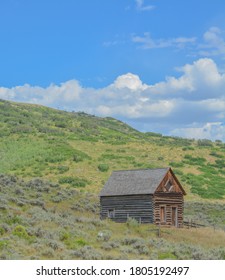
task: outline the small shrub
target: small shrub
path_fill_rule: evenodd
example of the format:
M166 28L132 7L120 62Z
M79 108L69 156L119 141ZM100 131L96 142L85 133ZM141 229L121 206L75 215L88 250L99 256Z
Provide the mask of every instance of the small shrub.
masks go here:
M28 239L29 237L29 236L25 228L26 227L21 226L23 225L19 225L17 226L13 229L12 234L19 237L24 239Z
M159 156L158 159L160 161L164 160L164 157L163 156Z
M24 195L24 193L22 189L18 188L15 190L15 194L18 195L22 195L20 196Z
M21 222L21 218L18 216L17 215L13 216L9 215L6 220L6 222L9 226L10 225L16 224Z
M161 252L160 254L159 252L158 259L161 260L176 260L177 258L173 253L169 252Z
M10 226L6 223L2 223L1 226L2 229L3 227L4 232L9 232L10 230Z
M5 229L2 227L0 227L0 235L3 235L5 233Z
M52 197L51 200L52 202L57 203L61 203L59 202L63 201L64 197L61 195L57 194L57 195Z
M103 172L107 172L109 169L109 168L108 164L99 164L98 167L99 171Z
M26 186L29 188L33 189L39 192L46 192L48 193L50 189L49 188L50 183L48 182L46 182L38 178L35 178L33 179L28 182L27 182Z
M217 159L219 160L215 160L215 167L220 168L220 169L225 168L225 160Z
M213 145L211 140L205 139L200 139L197 141L197 145L200 146L207 147L211 147Z
M138 253L139 254L143 254L147 255L149 252L149 250L147 246L146 247L146 243L145 240L141 238L137 238L135 242L132 245L132 246Z
M66 231L64 231L60 233L60 241L65 241L69 239L70 237L70 233Z
M75 154L73 157L73 161L78 162L83 161L82 157L79 155Z
M57 122L56 121L55 126L61 128L66 128L67 126L68 125L64 122Z
M121 249L120 247L120 252L125 255L126 255L126 258L128 258L128 255L137 253L135 249L131 247L122 247Z
M85 197L80 197L79 200L75 200L73 205L71 207L72 210L79 211L85 211L95 213L99 213L99 201L98 197L94 197L94 200L92 196L90 196L86 195Z
M65 177L61 177L59 180L59 183L62 184L69 184L73 183L74 179L74 177L70 177L69 176Z
M78 162L80 162L86 159L91 159L91 157L85 153L81 151L77 150L74 150L73 159L73 161Z
M194 150L194 147L190 146L186 146L188 147L183 147L182 149L183 151Z
M73 255L78 258L84 260L97 260L102 259L102 254L100 253L95 249L91 246L84 246L84 247L80 249L73 252Z
M46 235L46 231L42 229L40 227L33 230L35 231L33 233L36 237L41 238L45 237Z
M48 248L46 249L42 252L42 253L44 257L49 258L53 258L55 253L53 249L52 248Z
M0 250L1 250L7 247L8 245L8 241L6 240L0 240Z
M184 157L185 161L184 159L183 163L191 165L197 165L201 166L205 164L206 160L205 158L199 157L194 157L190 155L185 155Z
M80 238L81 239L75 240L75 244L77 244L77 245L82 247L86 245L87 245L87 243L84 239Z
M34 206L44 207L45 204L44 201L43 201L39 199L32 199L27 202L31 205Z
M112 234L112 232L108 230L102 230L104 231L100 231L97 236L97 240L100 241L107 241L111 238Z
M62 174L68 171L69 171L69 167L65 166L58 166L58 170L60 174Z
M176 169L172 170L174 171L175 175L180 175L180 176L184 174L181 170Z
M214 151L213 150L210 154L211 156L219 158L222 158L223 156L219 154Z
M138 221L135 219L131 217L128 218L126 223L129 228L137 228L139 225Z
M182 162L171 162L168 164L172 167L183 167L184 165L184 163Z
M0 210L7 210L7 208L8 208L6 204L2 204L1 206L0 204Z
M66 176L68 177L61 177L58 182L60 183L58 184L69 184L76 187L85 187L88 182L86 179L84 179L76 177Z
M103 242L101 246L101 248L107 251L115 248L119 248L120 247L120 243L117 241L112 241L108 242Z
M133 245L137 243L141 240L142 240L142 239L135 237L132 238L128 237L126 238L125 238L121 241L122 245Z
M58 244L60 243L54 240L50 240L47 245L54 250L59 250L57 249L61 248L61 244Z
M69 249L77 249L81 247L83 247L89 244L82 238L76 238L78 237L71 234L72 233L64 232L64 233L60 238L60 240L64 242L64 243L67 247Z
M127 151L124 149L117 149L116 151L119 153L125 153ZM108 151L112 151L109 149L105 150Z

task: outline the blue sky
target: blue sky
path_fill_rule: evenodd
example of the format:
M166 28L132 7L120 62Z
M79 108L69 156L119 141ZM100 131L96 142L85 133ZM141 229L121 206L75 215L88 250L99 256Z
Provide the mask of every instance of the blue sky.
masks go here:
M40 104L69 111L83 111L100 116L112 116L124 121L142 131L152 131L184 137L218 139L225 140L225 2L221 0L191 0L187 1L173 0L19 0L0 0L0 98L9 100Z

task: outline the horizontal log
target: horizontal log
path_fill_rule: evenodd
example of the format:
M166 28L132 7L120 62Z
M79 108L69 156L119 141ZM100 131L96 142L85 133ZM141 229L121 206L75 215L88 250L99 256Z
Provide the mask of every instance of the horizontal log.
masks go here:
M108 218L109 210L114 210L112 220L116 222L126 222L129 216L143 223L148 223L163 224L160 220L160 211L162 205L166 207L165 213L166 221L165 225L172 225L172 207L177 207L177 223L179 227L183 221L183 212L184 206L183 195L180 193L169 193L159 192L153 196L151 195L140 195L118 196L109 196L100 198L100 217L103 219Z

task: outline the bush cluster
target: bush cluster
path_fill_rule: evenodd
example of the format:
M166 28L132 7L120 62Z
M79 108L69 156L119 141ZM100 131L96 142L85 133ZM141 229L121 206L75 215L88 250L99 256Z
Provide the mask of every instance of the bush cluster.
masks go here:
M98 167L99 171L103 172L107 172L109 169L109 168L108 164L99 164Z
M60 183L58 184L68 184L75 187L85 187L87 185L88 181L86 179L75 177L69 176L65 176L67 177L61 177L58 182Z

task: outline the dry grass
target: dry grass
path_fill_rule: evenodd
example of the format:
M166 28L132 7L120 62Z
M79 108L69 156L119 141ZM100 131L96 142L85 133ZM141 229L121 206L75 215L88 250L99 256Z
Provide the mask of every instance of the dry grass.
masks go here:
M169 229L163 229L162 232L162 236L168 240L168 241L176 243L182 243L182 242L190 244L199 245L205 248L225 247L225 232L221 230L215 230L212 228L195 228L187 229L185 228L181 229L171 228Z

